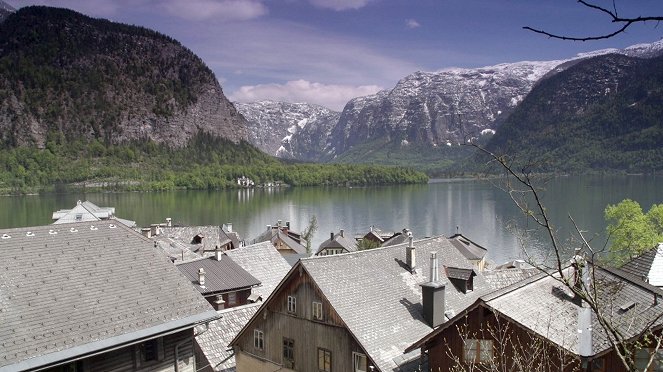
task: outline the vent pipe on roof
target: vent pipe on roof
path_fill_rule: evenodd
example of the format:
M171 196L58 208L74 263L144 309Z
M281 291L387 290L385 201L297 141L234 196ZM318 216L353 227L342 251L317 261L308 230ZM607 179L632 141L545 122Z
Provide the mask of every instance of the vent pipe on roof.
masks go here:
M216 250L215 253L215 258L217 261L221 261L222 259L222 251L218 250Z
M439 269L437 256L437 252L435 251L431 252L430 263L430 280L431 282L435 282L439 281Z
M413 239L412 235L409 231L408 233L409 243L406 249L406 263L410 271L410 272L414 273L415 272L416 264L416 253L415 248L413 245Z
M340 236L343 237L344 237L344 229L340 229Z
M199 268L198 273L198 280L199 284L203 289L205 286L205 272L203 268Z
M334 239L334 234L333 230L330 234L330 241L333 241Z

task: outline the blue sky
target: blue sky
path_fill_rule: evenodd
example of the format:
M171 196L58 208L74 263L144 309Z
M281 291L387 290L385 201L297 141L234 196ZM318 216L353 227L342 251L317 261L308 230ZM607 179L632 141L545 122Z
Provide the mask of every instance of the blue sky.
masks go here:
M400 79L417 70L434 71L449 67L477 67L526 60L545 60L569 58L580 52L657 41L663 37L663 26L652 23L632 26L626 34L601 42L574 42L555 40L523 30L522 26L532 26L554 32L583 36L603 33L614 28L606 17L579 5L576 0L54 0L4 0L16 8L27 5L38 4L70 8L88 15L151 28L173 37L199 55L215 73L227 95L236 102L269 99L322 104L339 111L350 98L393 87ZM617 9L622 16L663 15L663 0L616 0ZM613 1L595 0L596 4L611 7Z

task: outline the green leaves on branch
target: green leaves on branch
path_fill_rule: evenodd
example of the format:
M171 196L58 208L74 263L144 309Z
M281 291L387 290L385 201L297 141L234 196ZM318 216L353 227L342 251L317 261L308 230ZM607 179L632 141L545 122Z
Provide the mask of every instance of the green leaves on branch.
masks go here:
M626 199L615 205L608 205L605 210L605 218L608 223L607 230L608 235L611 242L610 253L610 258L612 262L618 266L654 247L659 242L663 241L663 204L653 205L645 215L639 203L630 199Z

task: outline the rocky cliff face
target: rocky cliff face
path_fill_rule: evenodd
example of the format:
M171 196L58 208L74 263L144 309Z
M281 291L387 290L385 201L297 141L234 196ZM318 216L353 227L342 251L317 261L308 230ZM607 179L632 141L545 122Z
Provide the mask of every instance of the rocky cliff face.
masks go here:
M302 103L294 103L264 101L252 103L235 103L237 108L247 120L250 134L249 141L266 153L283 158L302 159L306 160L320 158L320 152L326 145L330 130L337 123L340 113L331 110L321 106Z
M146 29L88 17L69 10L46 7L26 7L8 16L0 25L0 127L3 144L10 146L31 145L43 146L50 131L62 132L67 138L89 140L95 138L111 143L149 139L174 146L184 145L193 135L201 131L237 142L247 138L246 122L224 95L218 82L211 70L193 53L171 38Z

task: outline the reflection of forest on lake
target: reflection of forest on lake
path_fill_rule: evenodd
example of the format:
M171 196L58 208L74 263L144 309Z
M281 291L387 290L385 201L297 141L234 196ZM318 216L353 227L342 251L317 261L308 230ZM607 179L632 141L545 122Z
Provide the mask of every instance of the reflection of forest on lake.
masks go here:
M489 259L500 262L521 256L521 245L512 226L518 226L520 231L535 228L532 223L527 224L506 193L489 181L462 180L434 182L424 185L354 188L330 187L311 187L272 189L251 189L216 191L189 191L150 193L77 193L0 198L0 228L48 224L54 210L74 207L77 200L87 199L100 206L114 206L118 217L134 220L141 226L164 221L167 216L173 218L174 223L192 225L219 225L229 222L247 240L255 237L269 224L274 224L277 220L290 221L293 229L301 230L306 226L311 215L316 215L319 225L313 244L315 248L329 236L330 231L342 228L350 234L366 232L372 224L388 231L410 228L416 237L455 233L457 225L460 232L489 249ZM568 215L572 215L581 229L588 231L590 237L601 234L595 238L596 246L603 246L605 225L603 214L605 206L629 198L639 201L646 212L653 203L663 203L663 177L649 176L583 176L555 178L547 183L544 198L555 226L560 227L560 236L567 237L571 228ZM539 234L534 233L525 238L525 244L538 254L546 251L547 241Z

